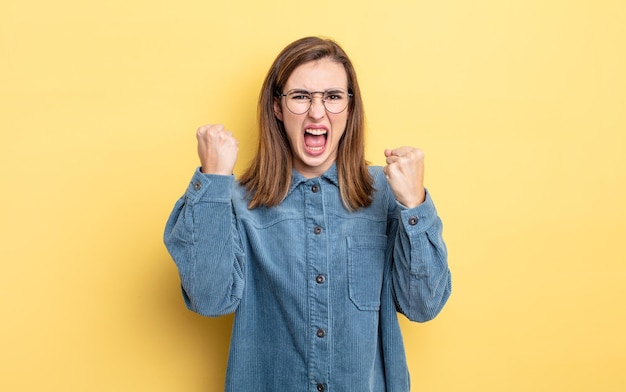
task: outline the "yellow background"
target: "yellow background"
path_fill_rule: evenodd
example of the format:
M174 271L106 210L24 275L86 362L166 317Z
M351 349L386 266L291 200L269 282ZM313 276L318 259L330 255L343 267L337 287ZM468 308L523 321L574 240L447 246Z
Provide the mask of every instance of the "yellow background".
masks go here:
M184 309L175 268L161 241L163 226L176 198L183 192L197 163L194 129L207 122L221 122L234 132L242 147L236 173L246 166L254 148L257 93L271 61L286 44L305 35L326 35L339 41L353 58L360 79L368 118L368 160L382 165L384 148L410 144L426 150L426 180L444 222L453 278L453 297L438 318L424 325L402 321L414 391L626 391L626 254L624 236L626 232L626 2L605 0L292 1L276 0L240 2L173 0L154 1L4 0L0 6L0 226L1 256L0 391L217 391L222 390L232 317L208 320Z

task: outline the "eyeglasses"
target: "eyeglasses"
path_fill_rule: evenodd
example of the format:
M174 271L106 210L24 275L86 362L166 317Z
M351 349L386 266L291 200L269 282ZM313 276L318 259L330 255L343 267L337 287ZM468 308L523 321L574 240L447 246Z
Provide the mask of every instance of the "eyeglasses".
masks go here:
M286 105L289 111L297 115L303 114L309 111L315 94L321 94L322 103L327 111L330 113L337 114L342 112L348 107L349 99L354 96L343 89L332 89L324 91L318 91L312 92L300 89L294 89L289 91L286 93L279 93L279 97L285 97Z

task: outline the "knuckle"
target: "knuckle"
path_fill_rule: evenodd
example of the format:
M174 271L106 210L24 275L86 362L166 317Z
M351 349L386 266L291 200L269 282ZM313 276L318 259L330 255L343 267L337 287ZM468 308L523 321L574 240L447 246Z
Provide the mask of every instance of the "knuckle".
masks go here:
M210 125L207 127L207 131L211 136L215 136L220 135L223 131L223 126L220 124L213 124L215 125Z
M207 128L206 126L201 126L196 130L196 134L197 136L201 136L205 134L206 134Z

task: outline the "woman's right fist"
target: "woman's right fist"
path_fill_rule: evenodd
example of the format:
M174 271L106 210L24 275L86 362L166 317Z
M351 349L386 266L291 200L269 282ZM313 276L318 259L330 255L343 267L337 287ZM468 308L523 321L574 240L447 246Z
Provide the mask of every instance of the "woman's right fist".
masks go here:
M198 143L198 154L201 164L201 172L207 174L232 175L237 157L238 151L238 141L230 131L226 130L222 124L209 124L198 128L196 135Z

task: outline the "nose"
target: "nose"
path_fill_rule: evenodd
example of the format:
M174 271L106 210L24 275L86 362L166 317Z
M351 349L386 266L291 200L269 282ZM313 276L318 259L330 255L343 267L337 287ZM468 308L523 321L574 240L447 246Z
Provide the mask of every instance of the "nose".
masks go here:
M323 100L323 95L319 94L313 94L311 101L311 105L309 109L308 114L311 118L316 118L316 119L324 117L326 111ZM315 98L318 97L318 99Z

